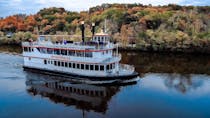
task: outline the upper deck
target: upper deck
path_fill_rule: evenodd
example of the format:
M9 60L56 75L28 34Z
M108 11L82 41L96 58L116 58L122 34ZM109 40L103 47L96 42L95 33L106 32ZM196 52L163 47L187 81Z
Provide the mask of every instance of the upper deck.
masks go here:
M37 41L33 42L34 41L28 42L22 42L22 46L25 47L34 47L51 48L61 49L76 50L81 50L94 51L92 52L97 51L95 52L102 50L109 50L114 48L114 44L110 42L110 36L108 34L104 33L98 33L92 37L91 41L85 42L72 42L66 41L63 37L62 41L57 41L55 42L51 41L50 37L49 36L51 35L40 35Z
M75 61L80 61L90 63L107 63L118 62L121 58L119 55L113 54L113 50L115 46L114 44L109 41L110 39L108 34L98 33L92 37L92 40L87 42L69 42L64 39L59 41L54 42L43 36L45 36L46 35L41 35L38 39L37 41L33 42L34 41L28 42L22 42L23 51L23 55L28 57L32 57L47 58L53 59L58 57L63 59L64 58L68 60Z
M60 43L54 43L46 41L42 42L22 42L22 46L25 47L38 47L47 48L62 49L73 50L90 51L94 51L92 52L97 51L95 52L102 50L109 50L114 48L114 44L111 43L103 44L99 42L100 43L92 42L83 42L85 43L81 42L67 43L62 42Z

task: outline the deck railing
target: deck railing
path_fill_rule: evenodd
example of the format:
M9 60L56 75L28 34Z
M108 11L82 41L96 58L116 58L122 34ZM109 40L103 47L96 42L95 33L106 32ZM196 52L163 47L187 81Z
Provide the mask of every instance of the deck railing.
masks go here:
M119 67L120 65L120 69L124 70L128 70L132 72L135 70L134 66L126 64L120 64Z
M63 44L65 43L54 43L46 41L47 42L40 42L34 41L36 42L22 42L22 46L41 46L54 47L67 48L71 47L71 48L86 49L94 49L98 50L111 48L113 46L112 44L100 45L94 44L82 43L78 42ZM108 45L110 46L105 46Z
M121 59L122 57L122 55L118 53L113 53L113 57L117 57Z

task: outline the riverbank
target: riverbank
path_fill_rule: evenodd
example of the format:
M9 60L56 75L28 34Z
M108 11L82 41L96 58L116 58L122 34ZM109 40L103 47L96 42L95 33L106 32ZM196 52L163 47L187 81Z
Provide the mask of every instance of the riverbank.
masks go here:
M141 52L158 53L184 53L189 54L187 53L198 54L210 54L210 46L208 47L198 47L182 48L157 48L155 49L151 47L119 47L119 51L136 52ZM21 46L21 42L5 42L7 43L3 42L3 44L0 39L0 48L2 49L6 49L4 50L10 49L11 51L11 47L14 47L14 49L18 49L20 53L22 51L21 48L22 50Z
M120 49L125 50L152 52L193 53L210 53L210 20L209 15L210 7L206 6L180 6L176 5L156 6L148 6L133 4L105 4L100 6L90 8L89 11L84 11L79 13L68 11L63 8L54 8L56 7L42 9L35 14L23 17L14 15L0 20L0 44L15 44L20 45L22 41L30 39L37 40L37 34L52 35L77 35L81 38L81 31L80 27L82 22L85 21L85 37L92 36L92 23L95 23L95 33L99 32L103 29L105 18L106 22L107 33L111 35L111 40L120 43L124 46ZM129 43L135 43L137 47L129 47ZM73 41L79 40L78 36L75 40L71 39ZM64 38L59 37L61 41Z
M119 47L119 50L122 51L127 51L131 52L135 51L136 53L136 51L141 52L148 52L163 53L186 53L201 54L210 54L210 46L206 47L208 46L204 47L196 47L180 48L170 48L164 47L158 48L154 48L151 46L149 47Z

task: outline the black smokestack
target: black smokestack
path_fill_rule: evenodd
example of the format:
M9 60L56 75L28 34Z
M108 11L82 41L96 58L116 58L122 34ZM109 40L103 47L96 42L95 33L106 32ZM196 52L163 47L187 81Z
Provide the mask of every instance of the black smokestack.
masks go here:
M95 32L95 23L92 23L92 36L94 36Z
M84 43L85 39L85 35L84 32L85 30L84 21L82 21L81 24L80 28L82 32L82 40Z

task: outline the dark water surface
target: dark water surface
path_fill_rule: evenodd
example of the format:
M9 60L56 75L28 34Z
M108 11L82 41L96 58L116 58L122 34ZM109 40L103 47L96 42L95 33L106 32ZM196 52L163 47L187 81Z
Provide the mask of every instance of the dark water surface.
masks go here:
M210 118L210 56L206 55L160 54L126 52L122 52L122 63L126 63L134 65L139 73L141 73L141 79L137 84L124 86L97 86L81 84L73 84L62 80L62 78L27 72L23 71L22 67L23 61L22 57L14 54L21 52L19 47L13 48L5 46L0 48L0 118L78 118L76 117L96 118L100 117L105 118L124 118L155 117L164 117L169 118L173 117L182 118Z

